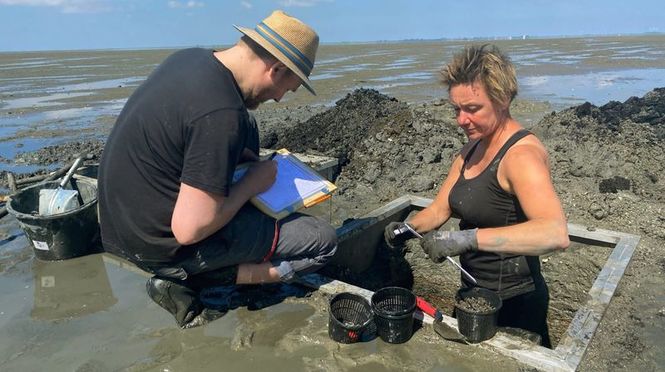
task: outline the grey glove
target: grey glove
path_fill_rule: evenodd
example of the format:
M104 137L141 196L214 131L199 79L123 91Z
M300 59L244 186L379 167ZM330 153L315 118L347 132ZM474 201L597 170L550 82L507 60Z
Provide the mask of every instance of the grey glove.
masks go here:
M384 232L384 238L387 245L391 248L400 248L404 246L406 240L416 237L415 236L412 231L408 228L404 222L391 222L385 227Z
M442 262L446 256L457 256L464 253L478 250L477 233L477 228L472 230L452 231L432 231L426 234L421 244L424 252L429 256L431 260L437 263Z

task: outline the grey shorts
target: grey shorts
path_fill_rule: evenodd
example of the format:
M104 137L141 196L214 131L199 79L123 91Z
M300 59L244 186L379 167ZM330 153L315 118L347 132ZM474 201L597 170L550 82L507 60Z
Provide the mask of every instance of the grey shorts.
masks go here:
M192 250L183 260L169 267L163 267L152 271L157 274L183 280L195 275L245 263L259 263L269 261L276 267L283 281L290 282L298 275L313 272L324 266L337 250L337 237L334 229L328 223L317 217L295 213L277 222L251 205L247 203L225 227L199 243L183 247L184 251Z

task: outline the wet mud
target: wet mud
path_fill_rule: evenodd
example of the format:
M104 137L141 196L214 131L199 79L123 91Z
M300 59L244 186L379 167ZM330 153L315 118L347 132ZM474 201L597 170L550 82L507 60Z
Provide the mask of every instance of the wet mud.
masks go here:
M649 327L662 327L664 313L650 289L664 284L665 257L665 134L665 89L657 89L644 96L598 106L586 103L546 115L529 129L538 135L548 149L554 183L570 223L637 234L642 238L629 267L580 367L589 370L625 369L652 365L657 349L650 342ZM466 136L456 127L452 107L444 100L409 105L370 89L359 89L338 100L333 107L275 112L276 117L289 116L296 123L290 126L278 125L267 110L258 113L262 146L338 157L341 165L335 181L339 189L331 206L332 223L338 226L404 194L411 194L433 198L447 174L451 161L466 141ZM459 286L459 272L449 263L434 264L429 260L415 241L409 241L403 250L392 250L382 244L378 248L375 260L367 271L358 274L337 266L324 269L324 274L373 290L390 285L405 286L451 315L455 294ZM541 257L542 270L550 289L550 308L548 322L554 346L563 337L575 312L586 300L587 294L610 252L608 248L574 244L564 252ZM83 152L93 154L91 162L98 158L104 145L100 141L82 141L20 154L18 160L47 167L68 161ZM529 105L519 104L514 108L518 115L534 111ZM240 349L245 341L239 340Z

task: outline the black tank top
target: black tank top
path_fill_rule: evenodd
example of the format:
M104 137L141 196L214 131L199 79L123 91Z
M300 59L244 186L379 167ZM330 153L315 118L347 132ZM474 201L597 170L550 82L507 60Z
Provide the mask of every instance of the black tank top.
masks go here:
M464 159L461 174L449 193L449 203L453 213L461 218L460 225L460 230L479 228L484 228L508 226L526 221L527 219L516 196L504 191L498 182L497 171L501 160L509 148L521 139L531 133L524 129L514 133L502 147L488 166L477 176L471 179L466 179L463 174L468 161L476 149L479 141L474 145ZM460 260L462 266L476 278L479 286L497 291L504 299L535 290L534 281L541 278L539 257L535 256L528 256L509 254L501 254L480 251L461 255ZM474 285L462 276L462 285L467 288Z

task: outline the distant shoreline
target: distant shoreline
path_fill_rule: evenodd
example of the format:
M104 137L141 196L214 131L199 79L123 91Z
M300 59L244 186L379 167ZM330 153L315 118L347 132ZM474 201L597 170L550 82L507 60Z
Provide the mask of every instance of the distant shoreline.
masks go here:
M503 41L528 40L549 40L568 39L608 38L653 37L661 37L665 36L665 32L645 32L647 33L613 34L595 34L573 35L548 35L544 36L528 35L496 36L490 36L462 38L411 39L389 40L361 41L347 41L321 42L321 46L357 45L380 44L430 43L443 42L450 42ZM193 45L137 47L133 48L111 47L107 48L53 49L21 50L14 50L0 51L0 54L57 52L59 53L77 52L130 51L167 50L175 50L194 47L215 48L221 49L230 47L233 44L227 44L223 45Z

